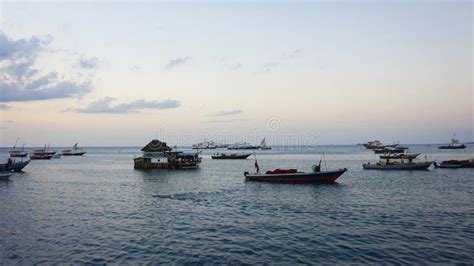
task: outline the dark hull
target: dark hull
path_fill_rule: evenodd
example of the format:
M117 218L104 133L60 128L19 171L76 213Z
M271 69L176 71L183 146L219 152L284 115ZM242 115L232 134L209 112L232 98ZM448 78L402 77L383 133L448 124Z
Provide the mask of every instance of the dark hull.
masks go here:
M465 161L458 161L456 162L448 162L434 163L435 167L438 168L452 169L465 168L474 168L474 164L473 162Z
M27 157L28 155L28 153L21 153L11 152L9 153L10 157L20 158Z
M414 159L420 155L420 153L416 154L411 154L407 155L403 154L387 155L380 155L380 159Z
M70 153L62 153L62 156L81 156L85 154L87 152L74 152Z
M31 156L30 154L30 159L33 160L48 160L52 158L54 156L52 155L38 155L32 154Z
M417 163L412 163L394 164L384 165L386 164L381 165L375 164L365 164L364 163L363 168L367 170L410 170L408 171L415 170L427 170L431 166L432 162L421 162Z
M462 146L439 146L438 149L463 149L467 147L464 145L460 145Z
M341 175L348 170L344 168L336 171L319 172L303 173L279 174L251 174L245 173L246 179L248 181L254 181L276 183L301 183L299 184L308 183L326 183L335 182Z
M210 157L213 159L224 160L233 160L242 159L246 159L252 154L245 154L241 155L227 155L223 156L219 155L215 156L216 155Z
M6 166L6 170L9 171L13 171L17 172L22 171L23 168L27 166L30 161L29 160L27 161L20 162L16 162L8 163Z

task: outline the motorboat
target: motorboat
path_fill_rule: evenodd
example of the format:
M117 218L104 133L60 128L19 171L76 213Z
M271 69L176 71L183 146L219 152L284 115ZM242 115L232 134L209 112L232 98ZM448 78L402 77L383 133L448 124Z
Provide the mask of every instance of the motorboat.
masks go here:
M264 174L256 173L251 173L245 172L244 175L247 181L255 181L275 183L329 183L334 182L343 174L348 170L344 168L338 170L330 171L316 171L313 166L313 172L300 172L295 169L277 169L272 171L268 171Z
M451 139L451 144L447 145L443 145L438 147L440 149L463 149L467 146L461 143L460 143L458 139L457 140L454 133L452 140Z
M2 170L7 171L11 171L20 172L25 167L29 164L30 160L22 161L24 160L14 160L10 158L9 158L7 162Z
M435 162L434 165L437 168L448 168L452 169L463 168L474 168L474 158L467 160L451 160L443 161L440 163Z
M388 161L383 161L375 163L369 163L363 164L363 169L370 170L426 170L434 163L430 161L422 162L413 162L410 160L407 162L402 161L400 162L395 162L387 160Z
M376 140L372 141L368 141L367 143L363 144L362 145L366 148L368 149L383 148L384 146L379 140Z
M397 153L395 154L387 153L389 154L379 155L380 159L401 159L412 160L416 158L420 155L420 153L416 153L412 154L408 153L400 154Z
M251 155L250 153L234 154L217 153L217 154L211 156L212 159L220 159L218 160L227 159L233 160L238 159L246 159Z
M210 141L203 141L205 142L194 144L192 145L192 149L217 149L218 147L218 145L214 143L216 142Z
M86 152L82 150L84 149L78 148L78 143L75 143L72 148L72 151L71 149L65 150L62 151L62 155L65 156L81 156L85 154Z

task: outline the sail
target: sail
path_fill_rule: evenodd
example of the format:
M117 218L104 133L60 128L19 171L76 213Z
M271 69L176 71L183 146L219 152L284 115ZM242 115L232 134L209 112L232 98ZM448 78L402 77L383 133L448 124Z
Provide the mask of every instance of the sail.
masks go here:
M260 144L261 149L262 148L266 148L267 146L265 138L263 138Z
M77 148L78 143L76 143L73 145L73 149L76 150Z

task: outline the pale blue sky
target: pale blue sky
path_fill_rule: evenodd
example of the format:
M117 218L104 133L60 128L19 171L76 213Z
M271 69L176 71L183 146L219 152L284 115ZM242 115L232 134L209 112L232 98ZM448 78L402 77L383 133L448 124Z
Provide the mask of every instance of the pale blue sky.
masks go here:
M190 144L200 139L222 138L255 142L263 136L268 136L277 144L293 138L304 144L351 144L378 138L386 142L400 141L406 143L447 142L454 131L464 141L473 141L473 8L472 2L391 1L382 3L346 1L285 3L268 2L198 3L129 2L121 3L25 3L2 2L0 29L14 46L35 36L46 40L31 66L40 70L36 78L51 72L59 73L54 82L69 81L79 85L63 95L55 91L57 98L38 101L3 100L1 146L9 145L19 136L32 145L64 145L78 141L86 145L140 145L152 137L160 136L171 142ZM267 121L274 118L279 121L280 127L275 131L268 129Z

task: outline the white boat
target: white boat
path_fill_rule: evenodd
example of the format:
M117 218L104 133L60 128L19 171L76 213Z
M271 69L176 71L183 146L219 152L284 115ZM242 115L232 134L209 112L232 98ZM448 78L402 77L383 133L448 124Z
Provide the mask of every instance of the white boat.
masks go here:
M250 143L244 142L238 142L233 145L229 145L227 149L232 150L243 150L258 149L261 147L259 146L251 145Z
M192 145L192 149L214 149L218 148L218 145L214 144L216 143L212 141L206 142L208 141L203 141L205 142L194 144Z
M260 144L260 149L263 150L269 150L272 148L266 144L266 140L264 137Z
M463 149L467 146L461 143L460 143L458 139L457 140L454 133L452 140L451 139L451 144L447 145L440 146L437 148L442 149Z
M75 143L73 146L72 150L63 150L62 153L63 156L81 156L85 154L86 152L82 150L84 149L78 148L78 143Z

